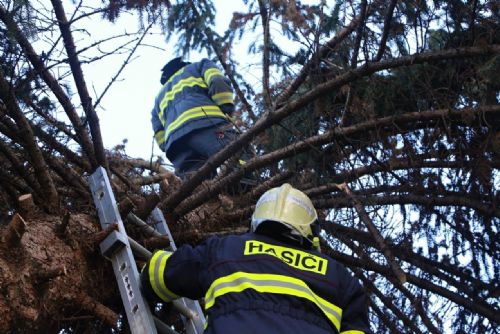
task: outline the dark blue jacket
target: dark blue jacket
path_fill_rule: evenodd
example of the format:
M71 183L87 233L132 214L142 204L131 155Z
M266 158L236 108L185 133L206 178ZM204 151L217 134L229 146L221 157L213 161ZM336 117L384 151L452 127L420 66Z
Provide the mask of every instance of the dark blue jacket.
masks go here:
M187 64L171 76L161 89L155 100L155 104L151 114L151 119L156 141L162 150L166 152L172 143L192 131L203 128L217 126L229 122L226 113L231 111L234 107L233 92L227 80L213 62L207 59L203 59L199 62Z
M314 251L307 251L284 244L264 235L250 233L239 236L213 237L195 248L185 245L173 253L162 251L155 252L152 258L141 274L143 288L146 295L158 297L165 301L170 301L180 296L196 299L205 298L205 309L207 314L208 326L205 333L226 333L249 334L271 333L296 334L311 333L318 334L329 333L364 334L369 333L365 295L360 285L341 264L330 258Z

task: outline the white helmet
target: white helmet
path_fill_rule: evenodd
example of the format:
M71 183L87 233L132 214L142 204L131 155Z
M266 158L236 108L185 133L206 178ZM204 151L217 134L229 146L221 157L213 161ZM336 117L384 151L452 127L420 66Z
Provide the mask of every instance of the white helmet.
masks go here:
M279 187L270 189L261 196L257 203L252 217L251 226L251 231L255 233L263 223L278 223L287 228L287 237L294 239L303 245L312 246L316 243L314 239L319 235L319 225L317 221L317 213L309 197L302 192L294 188L290 184L286 183Z

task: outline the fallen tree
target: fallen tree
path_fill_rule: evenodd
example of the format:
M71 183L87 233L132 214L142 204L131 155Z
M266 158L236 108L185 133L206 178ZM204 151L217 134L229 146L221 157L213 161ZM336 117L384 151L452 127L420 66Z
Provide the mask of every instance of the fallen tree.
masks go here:
M128 331L111 267L100 254L98 244L111 230L100 231L87 177L100 165L106 168L123 221L132 214L143 219L158 205L164 212L177 244L194 244L210 236L245 232L257 197L270 188L288 181L310 195L321 217L324 251L348 267L369 292L370 319L375 333L427 332L440 333L449 327L453 331L496 333L500 288L497 281L499 241L498 185L500 164L498 81L500 39L492 2L433 4L428 3L363 1L313 6L291 1L258 1L258 6L235 14L226 35L220 36L214 29L214 16L204 0L179 3L112 1L94 9L77 3L72 14L57 0L46 9L0 1L0 258L0 332L44 332L83 333ZM83 66L116 53L125 53L124 61L111 81L111 85L141 46L150 26L159 24L158 13L169 16L166 33L180 32L179 49L212 51L234 86L239 102L238 139L213 157L187 182L181 182L161 156L148 161L127 155L126 143L107 150L103 145L98 116L103 95L91 96ZM147 23L135 34L123 34L128 40L112 51L86 55L88 49L98 52L110 37L89 46L78 46L81 20L103 14L112 20L140 9ZM262 92L257 92L230 57L231 44L250 26L262 28L263 39L256 42L262 59ZM300 42L295 55L285 53L271 37L275 29L282 29L293 42ZM131 224L127 224L130 236L151 250L161 247L166 240L151 240ZM257 155L239 169L232 164L241 148L250 145ZM234 189L244 174L251 172L260 183L251 189ZM58 36L42 54L35 46L35 39L48 33ZM438 30L429 28L435 17L443 18ZM214 169L221 171L215 179L201 182Z

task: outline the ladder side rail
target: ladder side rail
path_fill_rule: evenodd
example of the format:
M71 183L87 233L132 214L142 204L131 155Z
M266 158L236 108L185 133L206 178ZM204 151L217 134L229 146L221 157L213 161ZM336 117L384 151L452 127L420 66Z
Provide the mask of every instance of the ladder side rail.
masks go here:
M118 232L112 233L101 244L101 252L111 260L113 268L130 328L132 334L150 333L155 334L157 331L153 317L148 305L141 293L140 286L139 273L132 252L124 226L120 216L108 177L105 169L99 166L94 173L89 177L89 184L102 228L104 229L111 224L118 224Z

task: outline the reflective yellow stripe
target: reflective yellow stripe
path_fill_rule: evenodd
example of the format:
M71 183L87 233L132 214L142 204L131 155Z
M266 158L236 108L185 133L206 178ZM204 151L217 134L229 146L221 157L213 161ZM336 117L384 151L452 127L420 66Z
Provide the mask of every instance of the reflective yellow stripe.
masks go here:
M314 303L334 325L340 332L340 324L342 313L342 309L317 295L309 288L305 282L299 279L283 275L269 274L260 274L241 272L237 272L230 275L219 278L212 283L205 296L205 308L208 309L214 305L216 298L229 293L236 293L241 292L247 289L252 289L261 293L271 293L288 295L306 299Z
M188 87L199 86L203 88L207 88L207 86L201 77L190 77L182 79L174 85L172 87L169 91L168 90L160 103L160 109L165 109L169 101L173 100L173 99L177 93L181 92L184 88Z
M182 68L173 74L164 85L168 84L169 83L175 78L181 74L182 74L185 68L186 67L182 67Z
M157 143L160 147L165 141L165 131L163 130L159 130L161 131L156 132L154 136Z
M205 70L204 76L205 82L208 84L210 84L210 82L213 76L223 76L223 75L219 69L213 68L211 68L206 71Z
M165 302L169 302L180 297L168 289L165 284L164 277L164 272L167 260L171 255L172 253L164 251L155 252L150 262L148 272L151 286L156 294Z
M164 112L168 105L168 103L174 99L176 94L182 91L184 88L189 87L198 86L202 88L208 88L202 78L196 77L189 77L181 80L177 83L168 91L167 91L159 105L160 111L158 116L162 121Z
M364 331L354 330L347 330L349 331L343 331L339 333L341 334L365 334Z
M188 110L184 112L173 122L167 127L166 132L166 139L170 134L170 133L179 128L182 124L191 119L204 117L209 116L214 116L218 117L227 118L225 114L216 106L204 106L200 107L196 107Z
M231 92L225 92L221 93L215 94L212 96L213 102L214 100L216 104L220 105L228 103L232 103L231 104L234 102L233 97L233 93Z

